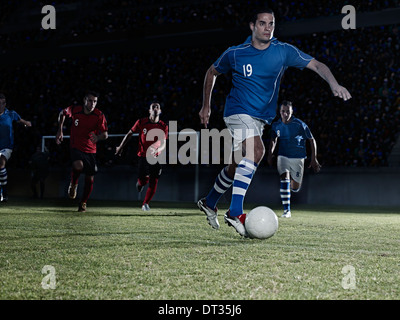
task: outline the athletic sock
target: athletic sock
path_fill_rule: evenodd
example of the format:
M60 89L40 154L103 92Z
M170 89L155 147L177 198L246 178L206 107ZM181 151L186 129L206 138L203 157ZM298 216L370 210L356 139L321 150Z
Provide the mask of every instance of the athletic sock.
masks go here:
M291 194L290 185L290 181L289 179L285 179L280 181L280 195L283 207L285 212L288 211L290 211L290 202Z
M250 184L252 180L254 174L258 166L257 164L250 160L243 158L237 167L233 183L232 198L229 215L233 217L236 217L243 214L243 204L245 195Z
M138 178L138 180L137 180L139 185L141 186L145 186L149 181L149 177L147 176L144 178Z
M143 202L143 204L149 204L153 197L156 192L158 181L158 179L154 178L153 178L149 180L149 186L146 192L145 198Z
M233 180L227 176L227 167L223 168L215 180L215 183L213 187L207 196L206 199L207 206L215 210L217 204L219 200L225 192L229 189L233 182Z
M88 200L93 189L94 179L94 177L90 176L86 176L85 179L84 189L81 202L84 203L86 203Z
M78 171L74 169L72 169L71 174L71 184L75 185L78 184L79 176L80 178L81 171Z
M4 198L6 198L8 196L7 191L7 182L8 178L7 173L7 169L5 168L1 169L0 170L0 187L2 191L3 197Z

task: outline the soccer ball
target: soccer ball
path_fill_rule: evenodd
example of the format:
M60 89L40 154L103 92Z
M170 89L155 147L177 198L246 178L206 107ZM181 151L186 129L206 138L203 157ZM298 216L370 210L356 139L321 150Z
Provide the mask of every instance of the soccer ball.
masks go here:
M259 206L251 210L247 215L245 221L245 226L246 230L250 237L250 238L265 239L272 237L276 232L278 228L278 219L274 211L267 207L263 206Z

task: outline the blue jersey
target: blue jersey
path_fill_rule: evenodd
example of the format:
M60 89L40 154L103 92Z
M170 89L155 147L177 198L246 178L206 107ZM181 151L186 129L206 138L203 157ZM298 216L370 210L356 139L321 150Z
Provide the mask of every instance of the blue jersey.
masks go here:
M14 145L14 140L13 125L12 127L13 121L19 121L21 118L15 111L11 111L7 109L6 108L4 112L0 117L0 150L5 149L13 149Z
M269 123L273 120L276 114L277 102L281 78L288 67L295 67L301 69L307 66L313 58L288 43L281 42L273 38L269 47L265 50L259 50L255 48L247 41L240 45L228 48L217 60L214 64L215 69L220 73L225 73L232 72L232 88L226 100L224 115L225 117L235 114L246 114L259 119L265 120Z
M290 158L306 158L307 155L306 150L306 139L313 139L313 135L308 127L302 120L292 117L292 119L289 123L285 124L280 119L272 124L271 131L271 135L272 139L279 138L279 146L278 155L284 156Z

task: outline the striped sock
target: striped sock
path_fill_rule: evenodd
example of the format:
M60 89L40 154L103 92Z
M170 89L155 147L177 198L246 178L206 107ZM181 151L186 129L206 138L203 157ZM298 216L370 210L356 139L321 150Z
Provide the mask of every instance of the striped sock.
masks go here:
M7 188L6 190L8 175L7 177L7 172L6 168L2 168L4 169L0 169L0 188L2 192L2 194L4 198L7 197Z
M280 185L280 194L283 206L285 212L288 211L290 211L290 199L291 195L290 184L290 180L288 179L284 179L286 180L281 180Z
M207 196L206 199L207 206L208 206L214 210L215 210L216 205L224 193L229 189L233 182L233 180L227 176L227 167L225 167L219 174L216 179L213 187Z
M251 182L258 165L252 161L245 158L244 157L237 167L234 179L233 186L232 195L232 199L230 207L230 212L229 214L233 217L241 215L243 212L243 204L245 195L249 186Z

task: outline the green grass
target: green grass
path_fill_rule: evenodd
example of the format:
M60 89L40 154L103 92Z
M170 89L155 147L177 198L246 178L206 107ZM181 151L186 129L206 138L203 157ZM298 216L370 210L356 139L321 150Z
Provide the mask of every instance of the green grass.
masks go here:
M213 230L194 204L153 203L151 213L142 213L138 202L113 202L89 201L88 213L78 213L76 203L65 200L30 201L19 199L17 204L11 202L0 207L0 299L132 299L136 300L215 299L263 300L272 299L400 299L400 213L390 209L359 208L314 208L293 206L292 219L279 219L279 231L268 240L243 239L220 218L221 227L219 231ZM44 289L42 268L48 265L55 267L55 289ZM343 289L342 280L346 275L341 270L346 266L351 266L355 273L355 289ZM273 208L280 215L281 208Z

